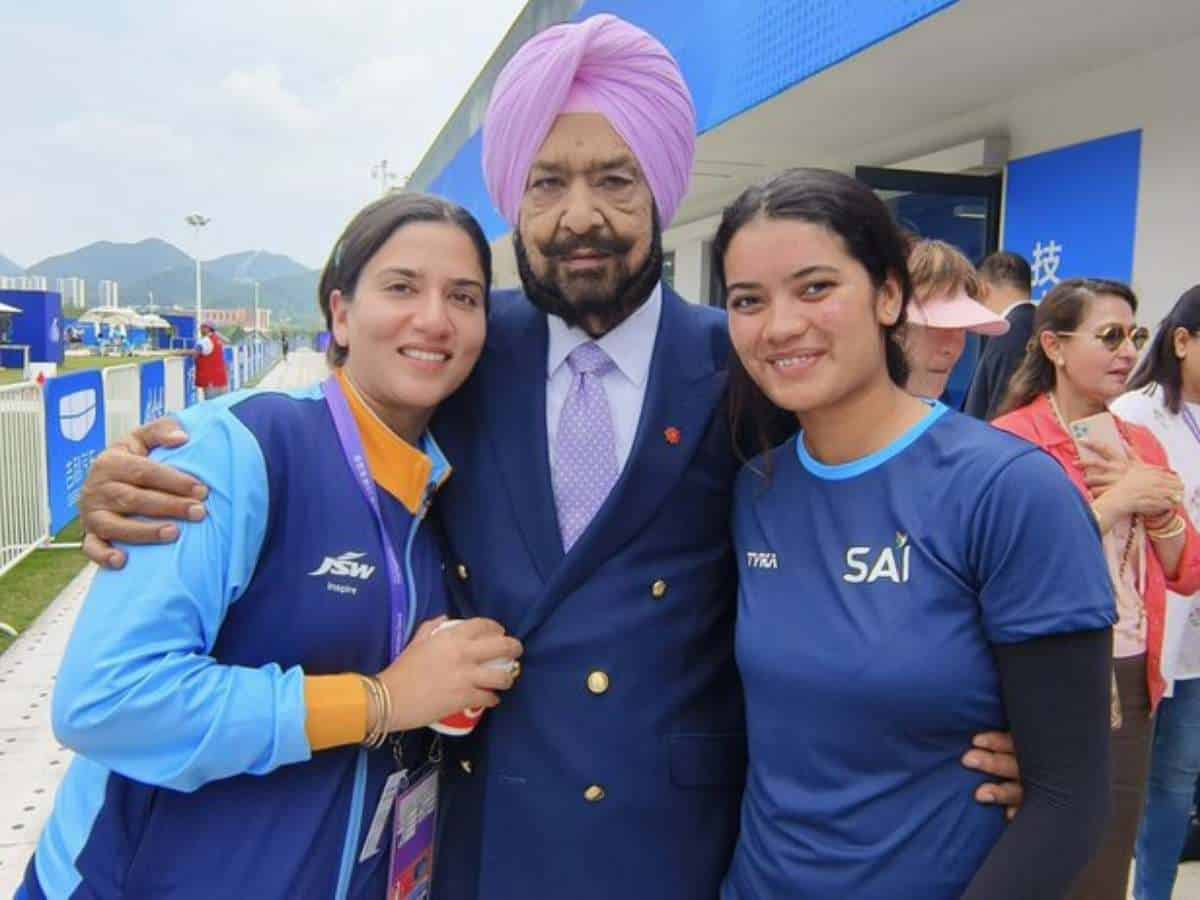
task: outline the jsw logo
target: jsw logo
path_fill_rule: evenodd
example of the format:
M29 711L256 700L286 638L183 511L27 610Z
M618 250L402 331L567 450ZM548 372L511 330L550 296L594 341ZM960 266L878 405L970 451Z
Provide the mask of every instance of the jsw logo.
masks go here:
M330 575L356 578L364 581L368 580L377 567L358 562L367 554L360 552L346 552L337 557L325 557L318 569L307 574L314 576Z
M881 580L886 580L896 583L908 583L910 574L910 560L912 548L907 535L897 532L895 546L886 547L872 559L873 550L869 547L852 547L847 550L846 557L847 570L842 577L845 582L854 584L871 583Z

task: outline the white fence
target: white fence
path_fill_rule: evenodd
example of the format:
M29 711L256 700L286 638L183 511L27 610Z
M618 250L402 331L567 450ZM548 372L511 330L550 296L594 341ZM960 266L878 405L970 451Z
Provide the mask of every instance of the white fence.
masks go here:
M51 497L59 498L63 484L50 485L47 469L47 432L46 409L42 386L33 381L0 388L0 575L49 539L51 524ZM107 445L142 424L141 366L130 364L101 369L105 413L104 432ZM269 369L278 357L277 344L232 347L234 360L230 376L240 384ZM188 364L183 357L164 358L164 403L167 413L185 409L189 399ZM86 472L86 465L68 476L67 487L76 486ZM61 479L61 472L52 476Z
M186 381L185 362L184 357L169 357L164 360L165 378L165 408L168 413L182 411L186 406L185 379Z
M0 575L6 571L48 539L50 522L46 472L46 446L45 411L41 390L36 383L25 383L0 388Z
M140 367L132 364L102 369L106 426L106 444L110 445L118 438L137 428L140 424Z

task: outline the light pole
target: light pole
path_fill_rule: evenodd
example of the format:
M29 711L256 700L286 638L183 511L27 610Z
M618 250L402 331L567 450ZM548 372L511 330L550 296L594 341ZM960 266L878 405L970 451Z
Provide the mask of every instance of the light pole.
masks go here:
M253 315L254 341L256 344L260 342L259 305L260 281L254 280L254 311Z
M395 173L389 169L388 161L384 159L372 167L371 174L372 178L380 182L380 196L386 196L389 192L394 181L401 190L407 185L408 176Z
M380 189L381 196L387 194L391 179L396 176L388 170L388 161L384 159L372 167L371 174L372 178L380 182Z
M200 229L210 223L211 218L194 213L185 217L185 222L195 229L196 238L194 251L195 269L195 298L196 308L195 312L196 320L195 325L197 342L199 339L199 334L202 321L202 285L201 264L199 256L199 237Z

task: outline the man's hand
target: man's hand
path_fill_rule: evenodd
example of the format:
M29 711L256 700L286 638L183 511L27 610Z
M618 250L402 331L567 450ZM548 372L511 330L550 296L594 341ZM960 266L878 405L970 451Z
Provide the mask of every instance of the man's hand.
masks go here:
M135 544L170 543L179 537L179 526L162 519L201 521L207 513L201 501L207 499L208 489L197 480L171 467L147 459L149 452L158 447L177 447L187 443L187 435L174 418L165 417L145 425L122 438L95 459L81 492L80 509L85 535L83 549L88 558L105 568L118 569L125 565L125 554L111 545L114 540ZM139 521L135 516L149 517L160 521Z
M1020 773L1011 734L999 732L990 732L974 736L972 749L965 754L962 760L964 767L994 776L1002 781L982 785L976 790L975 797L978 803L1006 806L1006 816L1010 821L1015 817L1023 801L1023 787L1020 781Z

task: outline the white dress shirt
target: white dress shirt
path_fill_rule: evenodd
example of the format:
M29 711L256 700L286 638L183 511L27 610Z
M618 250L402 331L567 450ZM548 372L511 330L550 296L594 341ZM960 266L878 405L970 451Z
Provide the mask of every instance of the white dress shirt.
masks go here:
M659 283L645 303L627 319L596 341L616 366L602 377L613 420L618 472L622 472L630 455L640 420L662 307L662 289ZM546 418L550 459L553 466L558 422L574 377L566 359L575 348L593 339L579 327L569 327L557 316L548 316L549 332L547 366Z

